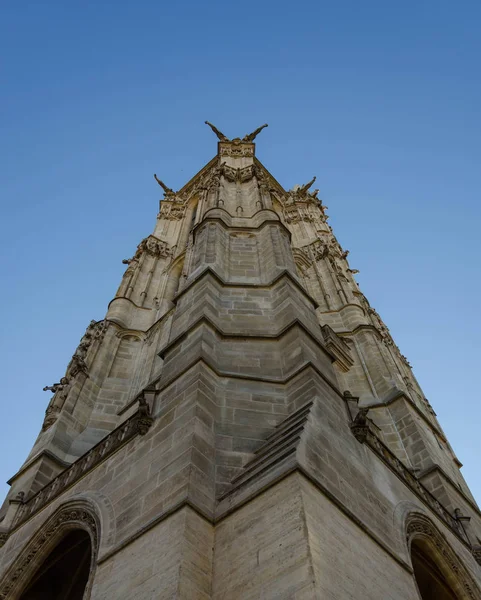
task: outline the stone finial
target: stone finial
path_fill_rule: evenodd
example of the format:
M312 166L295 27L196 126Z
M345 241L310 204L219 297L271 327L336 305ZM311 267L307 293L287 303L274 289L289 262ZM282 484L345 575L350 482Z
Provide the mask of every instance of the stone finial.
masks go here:
M158 184L163 188L165 195L173 195L175 194L174 190L168 187L154 174L154 177Z
M263 124L263 125L257 128L256 130L249 134L245 135L243 139L241 140L244 142L253 142L254 140L257 136L264 128L268 127L268 124Z
M230 140L211 123L207 121L205 121L205 125L206 123L212 130L218 138L221 141L225 142L229 142Z

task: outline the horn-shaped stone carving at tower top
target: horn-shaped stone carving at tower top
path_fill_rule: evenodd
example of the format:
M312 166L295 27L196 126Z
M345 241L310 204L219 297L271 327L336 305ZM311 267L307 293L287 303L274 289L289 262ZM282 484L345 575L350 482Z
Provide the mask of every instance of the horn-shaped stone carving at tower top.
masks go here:
M253 142L256 137L264 128L268 127L268 124L266 123L256 129L251 133L244 136L241 141L244 142ZM219 130L213 124L208 121L204 121L212 130L216 135L220 141L228 142L232 140L230 140ZM241 138L235 138L231 141L236 141Z

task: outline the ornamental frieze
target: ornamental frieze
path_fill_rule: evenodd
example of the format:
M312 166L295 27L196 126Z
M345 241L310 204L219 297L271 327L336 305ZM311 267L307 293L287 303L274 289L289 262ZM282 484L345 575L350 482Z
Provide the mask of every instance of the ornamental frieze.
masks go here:
M62 472L23 504L19 513L15 526L25 521L64 491L100 463L137 435L145 435L149 429L153 421L150 413L150 409L142 393L139 397L139 407L136 413L105 437L95 446Z
M364 408L359 411L358 416L351 421L351 429L360 443L368 445L400 478L434 513L438 515L454 534L465 544L471 546L466 540L455 517L440 503L416 477L375 434L370 428L367 416L367 409Z
M326 258L334 258L346 260L349 253L349 251L344 251L332 234L326 232L322 232L322 238L317 240L306 247L311 249L317 261Z
M255 171L254 165L250 165L246 167L242 168L235 168L225 165L223 173L226 179L230 181L235 182L241 183L249 180L253 178Z
M138 265L142 254L158 258L168 258L172 256L173 249L165 242L153 236L149 236L141 241L138 245L135 254L132 258L122 260L123 264L127 264L128 267L124 275L132 273Z
M143 252L145 251L150 256L167 258L171 256L172 251L168 244L164 241L158 239L152 236L147 237L138 245L138 251Z
M253 145L239 145L237 146L232 143L228 145L221 145L219 151L220 156L239 157L254 157L254 149Z
M160 210L157 216L158 219L175 220L180 220L184 217L185 213L185 207L183 203L176 203L169 201L163 200L161 204Z

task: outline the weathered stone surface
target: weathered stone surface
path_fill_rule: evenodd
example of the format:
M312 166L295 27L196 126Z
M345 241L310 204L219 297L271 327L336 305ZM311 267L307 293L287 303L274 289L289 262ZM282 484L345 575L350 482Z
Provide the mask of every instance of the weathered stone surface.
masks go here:
M286 192L255 157L254 133L233 141L213 127L220 140L217 156L177 193L156 177L165 194L154 233L141 241L127 265L122 281L104 320L90 323L63 378L45 388L53 393L42 430L24 466L11 478L11 489L0 514L0 598L16 598L71 525L89 531L93 549L88 594L94 600L170 598L200 599L345 599L394 600L418 598L409 547L420 539L458 598L481 598L479 556L481 515L460 473L458 462L405 357L400 353L383 321L360 291L346 256L327 223L326 209L309 183Z

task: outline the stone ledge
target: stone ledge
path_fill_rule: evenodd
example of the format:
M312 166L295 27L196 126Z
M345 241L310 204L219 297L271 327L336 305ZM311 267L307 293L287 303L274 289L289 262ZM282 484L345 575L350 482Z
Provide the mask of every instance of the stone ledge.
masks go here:
M450 476L444 471L440 465L436 464L433 464L417 474L417 478L421 480L425 477L434 472L437 471L441 478L445 480L469 505L472 510L479 516L481 517L481 512L478 506L470 499L466 496L462 489L461 489L455 484Z
M198 327L203 324L207 325L211 328L223 339L237 339L235 338L254 340L278 340L283 337L293 328L297 326L305 332L308 337L312 339L329 358L332 362L336 362L336 357L323 343L321 332L317 338L306 326L303 322L296 318L292 322L275 332L269 333L248 332L244 331L238 333L226 331L205 315L202 316L190 323L187 329L169 342L158 352L158 356L165 360L166 354L181 342Z
M271 209L261 209L249 217L243 217L233 216L222 207L214 207L209 209L204 213L203 220L198 223L194 229L194 237L197 230L203 226L207 222L217 221L227 228L232 229L241 229L244 231L250 231L259 230L270 224L280 225L291 240L292 234L282 221L277 213Z
M237 379L249 381L258 381L268 383L285 385L304 371L311 368L342 400L344 397L334 382L327 378L313 363L309 361L302 365L297 369L283 377L279 378L264 377L220 370L215 367L204 353L202 356L196 356L185 368L180 371L176 377L171 380L165 381L160 383L156 393L164 392L170 385L174 384L177 379L199 363L202 363L217 376L233 379Z
M50 460L55 464L63 468L64 469L70 466L71 463L69 463L59 458L49 450L43 450L27 463L14 475L7 481L7 485L12 485L15 481L20 476L43 458Z
M306 290L294 276L291 272L286 269L283 270L270 281L263 283L253 283L230 281L224 280L212 267L208 266L199 273L195 275L192 279L188 280L184 287L178 292L174 298L174 303L183 295L196 283L209 274L215 279L224 287L237 287L259 289L266 289L271 288L281 279L285 277L290 280L291 283L307 298L315 309L319 306L318 302L312 297L308 293Z
M39 511L73 485L82 477L112 455L123 446L139 434L144 435L150 427L153 420L150 416L150 412L145 404L141 404L138 411L131 417L110 433L102 440L25 502L21 506L13 527L1 537L4 544L9 535Z
M436 515L440 518L443 522L466 547L472 550L471 544L465 539L460 530L459 523L451 514L425 487L418 479L391 451L366 425L365 437L358 438L359 441L369 447L393 472L400 480L404 482L411 491ZM351 423L351 429L353 429L356 419Z

